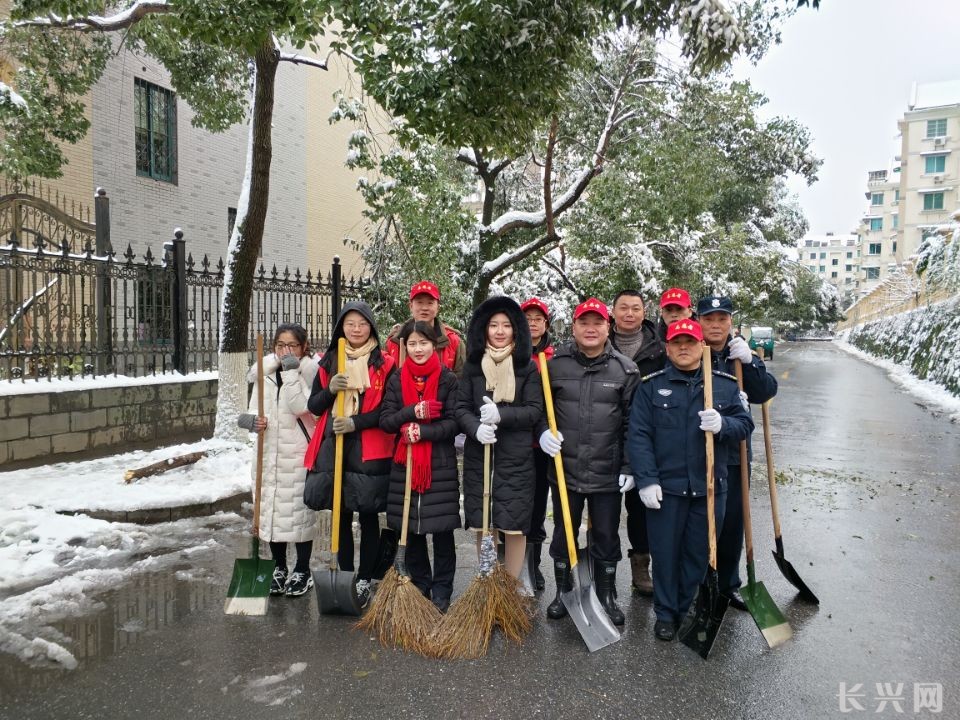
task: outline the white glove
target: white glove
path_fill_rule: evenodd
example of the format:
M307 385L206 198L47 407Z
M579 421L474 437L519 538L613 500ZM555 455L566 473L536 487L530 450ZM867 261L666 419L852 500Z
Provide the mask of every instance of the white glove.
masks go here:
M701 419L700 430L716 434L720 432L722 427L722 417L716 409L710 409L697 412Z
M476 433L476 437L477 441L484 445L489 445L496 442L495 426L486 424L481 424Z
M483 398L483 404L480 409L480 422L489 425L495 425L499 424L501 418L497 404L489 397L485 396Z
M750 407L748 397L746 391L739 391L740 400L743 407L745 411L750 412Z
M653 510L660 509L660 502L663 498L661 485L657 484L651 484L639 490L641 500L646 508Z
M558 432L557 438L552 434L551 430L547 429L541 435L539 439L540 448L549 456L554 457L560 452L562 444L563 438L562 434Z
M748 344L742 337L736 336L731 339L728 344L728 356L732 359L739 360L744 364L751 364L753 356Z
M621 493L625 493L635 488L635 483L633 475L625 474L620 474L618 480Z

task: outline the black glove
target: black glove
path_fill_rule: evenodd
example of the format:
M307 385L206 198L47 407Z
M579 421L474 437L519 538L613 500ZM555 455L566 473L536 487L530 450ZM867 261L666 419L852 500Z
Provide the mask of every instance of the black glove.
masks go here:
M333 432L338 435L354 432L356 428L353 418L349 417L335 417L333 420Z
M337 393L348 389L348 380L346 375L341 373L336 373L330 379L328 389L331 393Z
M280 360L281 362L281 369L284 371L294 370L299 369L300 363L300 359L291 353L281 356Z

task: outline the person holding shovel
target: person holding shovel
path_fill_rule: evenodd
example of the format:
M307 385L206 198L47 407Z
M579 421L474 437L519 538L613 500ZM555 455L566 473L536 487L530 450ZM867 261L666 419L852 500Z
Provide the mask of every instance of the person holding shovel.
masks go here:
M668 327L666 346L668 361L664 369L643 378L634 396L630 414L627 450L642 500L647 509L649 543L653 561L654 610L657 618L653 633L660 640L673 639L694 598L707 570L708 558L706 456L705 432L713 433L715 438L715 496L724 495L727 490L727 464L738 443L752 432L753 422L741 403L735 377L713 370L713 407L704 410L703 357L703 332L698 322L688 319L675 322ZM719 496L715 505L716 527L722 527L725 503Z
M633 360L637 365L641 378L662 369L666 360L664 346L652 321L646 319L642 295L636 289L626 289L618 292L613 301L613 313L614 323L611 334L611 341L615 349ZM627 533L631 546L628 552L631 571L632 588L640 595L652 596L653 587L649 569L650 561L646 522L645 508L639 497L639 491L635 488L624 494L624 505L627 515Z
M381 353L372 309L365 302L349 302L344 305L336 322L329 347L319 364L319 371L314 380L308 408L320 418L303 462L310 470L304 496L307 505L315 509L332 509L335 456L334 435L344 435L344 451L342 505L340 516L338 565L341 570L354 571L353 513L358 513L360 528L360 549L356 588L360 606L364 608L370 599L371 582L379 551L379 513L386 510L391 462L394 452L395 437L380 429L379 424L385 387L395 368L394 359ZM337 346L340 338L346 338L346 366L344 372L337 373ZM333 417L332 411L338 392L345 392L344 413L342 417Z
M450 605L456 564L454 530L460 526L460 487L455 442L459 429L455 414L457 379L453 372L441 363L437 350L439 339L434 323L411 319L402 326L397 337L404 349L406 358L399 370L388 379L380 419L381 430L398 437L387 503L388 525L397 532L401 530L408 446L411 450L412 496L410 506L406 561L412 580L421 592L444 613ZM434 561L432 569L428 556L426 534L433 534Z
M706 342L711 348L713 368L731 374L735 374L735 361L739 360L742 366L744 391L741 396L749 413L749 403L763 404L775 396L778 388L776 377L768 372L762 360L752 353L747 342L741 336L731 337L733 304L730 298L721 296L706 296L698 302L697 309ZM742 611L748 610L739 591L742 584L740 573L740 562L744 539L742 496L740 478L740 457L738 449L734 448L728 455L728 476L731 480L727 494L724 524L717 541L717 555L719 591L729 599L730 606ZM749 435L747 439L748 463L753 458Z
M461 429L466 435L463 464L463 485L466 528L481 529L484 503L483 489L484 445L492 445L491 526L504 536L506 570L517 579L521 574L532 513L536 480L533 456L530 446L531 434L544 415L543 393L537 366L531 359L531 337L524 314L516 301L506 297L493 297L484 302L474 311L467 332L467 359L458 391L456 414Z
M555 437L542 420L539 445L551 457L561 454L567 488L574 542L578 534L585 504L589 503L589 546L598 598L614 625L623 625L625 618L616 601L616 567L622 556L619 537L621 495L634 488L634 480L624 449L631 398L640 377L634 362L614 349L609 340L609 313L605 304L593 297L575 307L573 315L573 340L558 347L548 366L559 437ZM557 520L549 552L554 561L557 595L546 611L549 618L558 619L568 615L561 594L573 588L563 523ZM556 485L555 467L550 467L550 475L555 521L563 516Z
M527 535L527 542L531 544L533 580L535 589L539 591L544 589L545 583L540 567L542 546L546 539L545 519L549 489L548 470L549 458L540 448L535 436L532 450L535 475L535 486L530 526ZM550 312L548 306L538 298L534 297L523 302L520 307L524 314L530 329L533 360L539 365L539 353L543 352L548 361L554 353L550 332Z
M313 586L309 563L317 527L317 513L306 506L303 499L306 474L303 458L315 428L315 420L307 405L318 366L310 351L306 330L298 324L284 323L278 326L273 339L273 352L263 359L264 408L257 408L256 393L251 398L248 413L257 416L252 422L252 431L265 433L259 528L260 539L268 542L276 564L269 592L273 595L302 596ZM287 569L287 545L290 541L296 544L296 564L291 574ZM257 366L253 365L248 372L247 382L257 382Z

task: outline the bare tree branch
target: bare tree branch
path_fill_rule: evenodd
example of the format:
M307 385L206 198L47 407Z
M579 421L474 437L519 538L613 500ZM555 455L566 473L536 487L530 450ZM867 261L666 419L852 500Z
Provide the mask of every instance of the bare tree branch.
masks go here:
M542 260L543 263L557 273L564 285L570 290L575 293L578 297L582 298L584 295L578 286L572 281L567 273L556 263L550 258L545 256Z
M64 28L87 32L94 31L109 32L128 28L135 24L148 15L169 13L174 10L166 0L138 0L133 6L111 17L93 16L75 17L71 16L61 17L51 12L45 17L40 17L13 22L13 27L41 27Z

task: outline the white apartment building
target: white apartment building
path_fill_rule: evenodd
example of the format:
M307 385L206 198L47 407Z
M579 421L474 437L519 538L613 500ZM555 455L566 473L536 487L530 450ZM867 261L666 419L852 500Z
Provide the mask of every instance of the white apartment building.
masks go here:
M866 197L868 202L859 231L862 247L861 274L857 277L860 281L858 290L861 294L868 292L886 277L895 265L898 245L901 167L896 161L886 170L875 170L868 172Z
M949 219L951 214L960 204L960 84L960 80L914 85L907 111L898 123L902 139L900 183L901 218L898 241L897 261L902 262L915 253L923 238Z
M828 233L824 235L807 235L799 242L799 262L810 271L825 281L835 285L843 297L851 297L858 292L860 284L861 252L861 238L856 234L840 234Z

